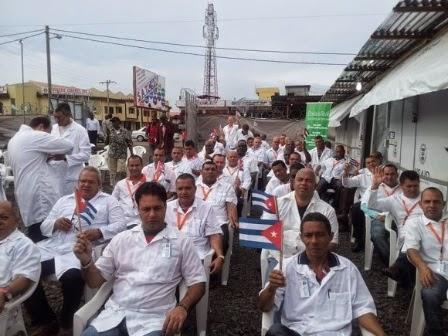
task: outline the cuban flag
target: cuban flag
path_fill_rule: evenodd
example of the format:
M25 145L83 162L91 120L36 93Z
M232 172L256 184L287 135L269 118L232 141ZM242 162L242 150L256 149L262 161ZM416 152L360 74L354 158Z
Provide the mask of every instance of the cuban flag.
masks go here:
M254 206L261 207L262 210L271 214L276 214L277 210L275 196L271 195L259 190L254 190L252 193L252 205Z
M356 167L357 167L359 166L359 162L356 160L352 158L349 158L349 165Z
M76 200L76 208L75 210L78 216L82 219L90 226L94 220L97 213L97 210L90 202L83 199L78 189L77 188L75 192Z
M240 218L239 227L239 235L240 245L246 247L251 248L275 250L281 251L282 247L282 222L277 220L267 220L251 218Z

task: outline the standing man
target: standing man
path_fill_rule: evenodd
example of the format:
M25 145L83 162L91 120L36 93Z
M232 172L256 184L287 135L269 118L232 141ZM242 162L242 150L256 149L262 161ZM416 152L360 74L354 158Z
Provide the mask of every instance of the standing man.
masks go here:
M129 174L129 178L118 181L111 195L115 197L120 205L124 215L126 225L128 229L140 224L140 219L134 196L136 191L143 183L147 182L146 176L142 173L143 165L142 158L137 155L132 155L128 158L127 165Z
M242 129L238 129L237 134L237 142L244 139L246 142L249 137L253 137L253 133L250 131L249 126L248 124L243 124L241 128Z
M182 159L184 155L184 151L183 147L181 147L175 146L172 150L171 155L172 161L167 162L166 161L165 166L174 171L176 176L177 177L182 174L189 173L187 174L192 174L192 170L190 166L186 161L182 160Z
M314 140L315 144L315 148L309 151L309 153L311 157L311 164L313 168L315 168L319 165L320 165L327 159L332 157L331 152L331 150L325 146L325 143L322 137L323 136L317 135Z
M237 137L238 125L234 123L234 118L233 116L229 116L227 120L228 124L223 128L224 137L226 144L227 149L233 149L236 147L237 143Z
M60 156L70 153L74 146L70 141L49 134L51 129L51 125L50 120L46 117L36 117L31 120L29 126L23 124L19 130L11 139L8 144L8 150L12 169L15 180L15 198L18 204L24 226L27 228L27 235L34 243L46 238L41 235L40 225L47 216L54 205L61 195L57 176L52 168L47 161L49 157Z
M376 317L376 308L372 297L358 269L350 260L331 252L331 244L334 234L328 218L317 212L306 214L300 225L300 237L305 246L305 250L285 260L283 272L278 269L271 271L269 281L259 295L259 308L264 312L268 312L273 309L281 313L281 323L274 323L265 336L335 335L346 336L352 335L352 320L357 319L360 326L376 336L386 336Z
M443 211L445 204L442 192L436 188L431 187L424 190L421 195L420 207L422 208L423 214L409 221L406 238L407 255L411 262L418 270L422 288L421 295L423 303L423 309L426 322L427 334L433 336L442 336L446 335L446 326L444 329L444 314L441 307L442 303L447 299L448 281L448 240L446 238L448 227L448 219L443 217Z
M93 112L89 112L89 118L86 119L86 128L89 137L90 143L96 146L97 144L98 135L101 131L101 128L98 120L94 117L94 113Z
M57 123L52 128L51 134L59 138L62 138L70 142L73 146L73 150L70 155L54 155L49 158L50 162L59 178L60 188L61 195L67 195L72 194L81 171L85 162L88 162L91 154L91 149L88 134L85 128L84 128L73 120L69 103L59 103L53 115Z
M169 158L172 150L174 146L174 140L175 126L172 122L168 120L166 116L165 115L161 117L161 140L160 147L165 149L165 153Z
M302 139L301 139L296 142L296 146L295 151L300 154L301 158L301 162L304 164L309 164L311 161L311 156L309 152L308 152L306 148L306 144L304 140Z
M180 331L190 311L204 294L206 279L203 266L190 239L177 230L166 225L165 221L167 194L159 183L147 182L137 189L135 196L142 224L118 235L110 242L99 259L94 263L92 259L92 246L85 234L79 234L73 251L82 265L83 276L90 288L98 288L107 281L114 281L112 294L99 314L81 336L120 335L149 335L153 336L172 335ZM176 289L183 280L188 288L184 297L178 303L176 299Z
M280 147L280 137L278 136L274 136L272 141L272 145L266 152L267 159L268 163L268 166L270 169L274 161L282 159L281 158L279 154Z
M112 125L110 119L112 118L112 114L110 113L108 113L105 117L105 119L102 124L102 131L104 138L105 139L106 139L110 132L110 130L112 127Z
M132 146L132 140L130 132L121 126L121 122L118 117L114 117L111 119L112 125L109 136L106 140L106 145L109 145L108 160L108 165L110 172L110 182L111 186L115 186L116 181L121 179L125 177L126 171L126 167L127 149L129 149L132 156L133 153Z
M148 139L149 147L149 160L151 161L155 148L160 145L161 139L161 125L160 121L157 117L157 112L153 110L150 114L151 120L147 125L146 130L146 134Z
M185 143L185 156L184 160L189 164L193 174L196 177L200 176L201 171L202 167L203 161L202 159L198 157L197 151L195 143L191 140L187 140Z

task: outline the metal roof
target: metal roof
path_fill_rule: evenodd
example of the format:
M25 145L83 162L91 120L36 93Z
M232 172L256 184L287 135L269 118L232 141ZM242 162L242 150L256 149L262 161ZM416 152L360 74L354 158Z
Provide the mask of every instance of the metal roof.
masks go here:
M392 68L415 48L423 42L431 40L437 32L448 25L448 0L402 0L394 7L393 11L375 31L361 49L358 54L346 67L337 79L322 97L321 101L331 101L337 104L369 90L375 83L375 78ZM362 90L357 92L356 87L357 82L362 82Z

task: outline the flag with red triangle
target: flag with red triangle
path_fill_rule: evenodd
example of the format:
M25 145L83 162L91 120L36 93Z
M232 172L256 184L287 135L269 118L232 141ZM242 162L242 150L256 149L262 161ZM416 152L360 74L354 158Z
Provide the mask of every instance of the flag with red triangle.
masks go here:
M282 222L277 220L267 220L255 218L240 218L239 227L239 237L241 246L252 248L257 248L282 251Z
M277 212L277 207L276 203L275 196L269 194L259 190L254 190L252 193L252 205L256 207L261 207L262 210L271 214L276 214Z

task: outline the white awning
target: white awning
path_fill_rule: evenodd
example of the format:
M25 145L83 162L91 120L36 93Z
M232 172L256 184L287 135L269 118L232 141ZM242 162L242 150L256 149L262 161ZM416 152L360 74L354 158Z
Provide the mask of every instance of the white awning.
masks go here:
M413 96L441 90L448 88L448 32L436 39L418 51L403 62L394 68L373 87L351 110L350 117L354 116L373 105L379 105L391 101L399 100Z
M362 94L351 99L345 101L337 105L330 110L329 121L329 127L338 127L340 126L340 122L349 114L352 107L355 104L364 96Z

